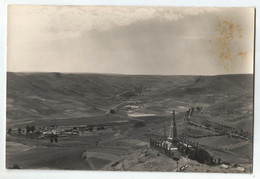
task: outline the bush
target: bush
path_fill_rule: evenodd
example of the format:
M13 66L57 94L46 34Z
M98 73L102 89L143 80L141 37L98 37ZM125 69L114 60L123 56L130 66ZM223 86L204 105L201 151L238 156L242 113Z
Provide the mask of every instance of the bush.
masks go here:
M138 128L146 126L147 125L143 122L137 122L139 123L135 123L133 127Z
M12 169L20 169L19 165L15 164L12 166Z
M110 113L113 114L115 114L115 110L114 109L110 109Z

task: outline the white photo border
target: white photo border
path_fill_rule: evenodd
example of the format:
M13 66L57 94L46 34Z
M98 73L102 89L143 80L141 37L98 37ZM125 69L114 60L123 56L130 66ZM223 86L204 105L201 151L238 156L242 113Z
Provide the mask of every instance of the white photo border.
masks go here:
M260 71L260 64L259 60L260 54L259 43L260 39L259 35L260 29L259 25L260 21L259 9L260 9L260 0L177 0L126 0L122 1L116 0L0 0L0 120L0 178L24 178L28 179L35 178L41 179L46 178L69 178L67 179L76 178L104 178L109 179L122 178L126 179L145 178L153 179L162 178L172 178L176 177L187 178L193 177L194 178L206 179L210 177L212 179L217 179L221 177L238 179L243 178L256 178L260 177L260 120L260 110L258 110L260 106ZM256 8L255 13L255 69L254 73L255 77L254 96L254 139L253 148L254 146L253 155L253 174L226 174L204 173L185 173L163 172L121 172L99 171L84 171L50 170L7 170L5 167L5 162L6 118L6 61L7 41L6 43L7 35L7 6L11 4L46 5L90 5L97 6L101 5L110 6L163 6L210 7L252 7Z

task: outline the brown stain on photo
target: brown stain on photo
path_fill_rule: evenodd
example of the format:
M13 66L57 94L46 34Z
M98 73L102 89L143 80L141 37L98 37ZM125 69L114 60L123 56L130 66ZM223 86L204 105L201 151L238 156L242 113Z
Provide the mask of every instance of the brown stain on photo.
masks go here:
M239 63L238 59L240 58L244 60L247 56L247 52L236 49L239 39L240 41L243 37L243 30L239 24L235 24L232 20L227 19L222 21L221 22L217 16L216 18L217 20L215 32L216 32L216 37L217 38L213 39L213 44L211 48L211 52L215 54L217 58L221 65L223 65L223 66L226 71L230 71L232 67L235 63Z
M244 61L247 55L247 52L240 52L236 54L238 55L237 56L241 57Z

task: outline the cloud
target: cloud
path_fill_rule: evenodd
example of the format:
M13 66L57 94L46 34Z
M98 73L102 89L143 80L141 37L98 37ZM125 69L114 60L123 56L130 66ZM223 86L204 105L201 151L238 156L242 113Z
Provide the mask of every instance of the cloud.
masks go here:
M16 21L16 26L22 30L27 28L25 26L33 28L28 31L34 31L29 35L32 35L37 32L47 36L47 39L52 33L54 39L77 36L86 31L93 30L104 31L119 26L127 26L138 21L143 21L151 19L168 20L174 20L176 21L183 18L187 15L196 15L216 11L219 9L215 8L196 8L156 7L100 7L78 6L16 6L14 5L9 7L9 13L12 17L11 18ZM26 31L24 33L26 36Z
M151 74L217 74L226 73L224 68L219 63L218 58L215 54L211 53L211 48L214 40L219 35L215 31L216 25L220 21L229 17L234 23L239 24L243 27L244 38L239 40L236 46L243 49L247 54L238 56L241 62L240 65L233 65L235 68L227 73L251 73L253 68L252 62L253 42L253 22L248 20L253 17L251 11L247 8L236 9L230 8L189 8L157 7L101 7L71 6L10 6L9 12L8 49L8 70L15 71L53 71L74 72L127 73L134 74L138 73Z

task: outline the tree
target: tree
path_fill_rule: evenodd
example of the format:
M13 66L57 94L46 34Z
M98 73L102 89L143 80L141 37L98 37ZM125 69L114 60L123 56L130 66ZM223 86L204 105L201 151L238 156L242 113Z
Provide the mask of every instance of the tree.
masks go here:
M35 126L31 126L30 129L30 131L34 132L35 130Z
M26 126L26 132L29 133L31 129L30 126Z
M11 134L12 130L12 128L9 128L8 130L8 134Z
M20 134L22 129L20 128L18 128L18 134Z
M115 114L115 110L114 109L110 109L110 113L113 114Z
M55 143L58 143L58 137L56 135L54 138Z
M101 126L96 129L100 130L104 130L104 126Z
M93 131L93 127L89 127L88 129L89 131Z
M205 125L206 127L210 127L210 125L207 121Z

